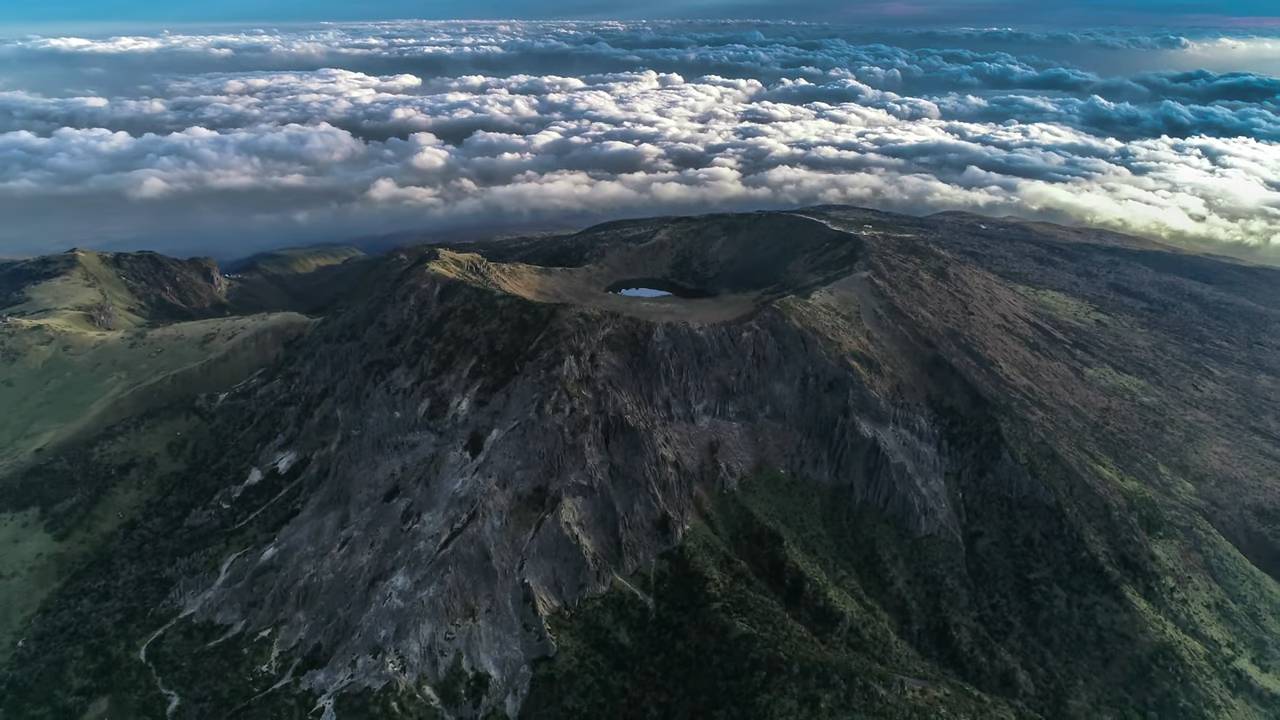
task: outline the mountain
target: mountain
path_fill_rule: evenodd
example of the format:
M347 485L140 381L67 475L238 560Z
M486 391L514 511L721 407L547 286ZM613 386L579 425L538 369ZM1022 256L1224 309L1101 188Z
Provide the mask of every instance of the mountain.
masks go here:
M225 315L174 321L157 300L117 301L174 358L194 347L238 368L198 383L187 374L145 402L103 414L3 467L0 501L4 593L27 600L9 613L0 718L850 717L1273 717L1280 704L1280 351L1280 271L1110 233L962 214L909 217L840 206L795 211L622 221L567 235L432 246L232 272L216 302L182 304ZM166 298L197 298L202 275L173 260L156 279ZM23 272L7 295L29 304L67 271ZM208 341L186 328L214 321L261 334L261 342ZM22 320L3 337L6 367L33 363ZM73 394L117 408L116 384L95 380ZM97 333L83 316L41 352L59 351L69 333ZM96 301L78 299L61 312L88 314Z
M231 264L227 269L232 281L229 288L229 300L239 313L251 313L286 308L314 314L322 313L338 298L350 292L360 281L360 276L373 265L364 261L367 255L356 247L324 245L282 249L259 254Z

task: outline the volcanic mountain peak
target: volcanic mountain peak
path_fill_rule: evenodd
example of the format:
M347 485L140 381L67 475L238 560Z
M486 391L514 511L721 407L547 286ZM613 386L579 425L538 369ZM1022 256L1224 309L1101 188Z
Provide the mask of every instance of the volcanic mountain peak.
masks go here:
M123 483L91 470L113 443L144 443L166 418L198 416L199 439L156 456L176 469L133 524L112 535L108 565L81 564L25 628L3 701L11 713L103 707L128 715L285 717L318 708L342 717L631 716L726 709L739 716L831 716L851 707L868 715L1067 716L1137 712L1191 716L1265 716L1280 686L1276 497L1278 271L1154 248L1119 236L968 216L916 218L829 206L801 211L611 223L567 236L409 249L315 269L343 292L302 296L326 314L260 369L191 404L176 400L140 424L112 427L38 463L11 486L82 474L110 487ZM39 498L9 493L6 507L68 521L66 496L92 511L95 496L63 483ZM94 665L74 651L87 641L121 649L121 668ZM669 291L668 297L634 298L612 292L632 285ZM235 670L216 682L197 673L214 662ZM87 620L75 598L92 591L96 616Z
M648 320L702 325L738 319L782 297L819 286L826 280L849 273L862 248L858 238L806 217L787 214L740 215L716 216L676 221L639 232L609 224L566 238L515 241L511 246L477 247L478 252L460 253L444 248L430 263L431 270L441 275L537 302L576 305ZM638 286L652 287L667 294L659 300L640 301L617 293L617 289ZM525 256L540 259L543 264L520 262Z

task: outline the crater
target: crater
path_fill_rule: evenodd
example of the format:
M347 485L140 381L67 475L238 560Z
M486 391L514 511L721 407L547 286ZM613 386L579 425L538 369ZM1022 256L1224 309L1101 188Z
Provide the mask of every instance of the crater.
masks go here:
M647 299L669 297L688 299L711 297L715 294L702 289L689 287L666 279L644 278L637 278L614 282L606 288L606 292L626 297Z
M467 248L471 253L440 247L428 266L436 274L537 302L594 307L655 322L712 323L742 318L777 299L806 292L851 274L857 265L866 240L801 215L755 214L746 216L709 216L672 220L657 228L647 225L635 233L613 223L568 236L511 240Z
M670 292L658 289L642 287L628 287L616 291L616 294L627 297L648 298L654 298L668 296L673 296Z

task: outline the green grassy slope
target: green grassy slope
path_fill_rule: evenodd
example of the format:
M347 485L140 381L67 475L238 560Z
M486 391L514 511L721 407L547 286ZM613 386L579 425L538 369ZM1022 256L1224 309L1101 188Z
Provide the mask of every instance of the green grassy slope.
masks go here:
M184 262L147 254L120 256L77 251L56 256L5 264L0 271L0 439L0 617L0 659L14 651L24 623L48 594L118 527L128 521L157 488L157 477L180 469L180 445L201 428L201 420L188 412L166 412L200 395L226 390L272 360L289 340L308 330L312 321L293 312L170 322L174 316L220 311L216 274L201 262ZM68 468L63 456L86 455L81 467ZM92 450L80 449L93 437Z
M342 246L317 246L278 250L254 256L233 265L229 275L228 299L235 310L241 313L287 310L316 314L327 310L342 297L357 293L373 264L358 248Z
M281 249L252 256L230 266L230 271L236 274L254 273L280 275L289 274L306 274L324 267L341 264L349 260L365 256L364 252L357 247L337 245L323 245Z
M219 318L123 332L89 332L36 323L0 331L0 406L8 410L0 416L0 534L11 538L6 553L6 570L0 571L0 657L9 654L20 624L69 571L136 510L155 487L156 473L170 471L178 460L168 446L200 431L200 422L190 417L151 416L166 408L187 403L201 393L215 393L229 388L272 360L289 340L306 331L312 322L301 315L284 313L243 317ZM95 473L69 469L58 460L92 438L98 438L91 464ZM120 434L118 439L100 439L105 435Z
M217 382L218 362L259 364L282 337L298 331L310 322L298 314L284 313L241 317L219 318L124 331L100 331L68 327L60 319L48 321L18 320L0 326L0 405L10 410L0 416L0 476L31 459L37 452L125 415L168 400L165 393L156 391L163 385L187 385L177 390L194 394Z

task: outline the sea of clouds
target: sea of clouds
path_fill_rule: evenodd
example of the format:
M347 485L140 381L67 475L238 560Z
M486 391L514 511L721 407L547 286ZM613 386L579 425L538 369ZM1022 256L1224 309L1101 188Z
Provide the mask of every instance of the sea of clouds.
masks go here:
M819 25L667 22L441 23L399 22L264 29L214 29L118 36L26 36L0 42L0 257L82 245L232 256L267 247L403 231L456 234L571 227L616 217L845 203L916 213L958 209L1093 225L1188 243L1280 248L1280 37L1148 32L864 31Z

